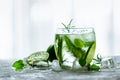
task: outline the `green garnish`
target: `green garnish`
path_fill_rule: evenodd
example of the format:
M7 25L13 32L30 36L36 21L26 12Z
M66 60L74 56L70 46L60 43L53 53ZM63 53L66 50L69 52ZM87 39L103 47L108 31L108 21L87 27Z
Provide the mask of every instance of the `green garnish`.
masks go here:
M58 40L57 39L58 43L59 44L54 44L59 47L55 47L59 49L56 49L56 55L59 61L60 65L63 63L62 50L63 38L62 36L58 35L56 35L56 37Z
M86 58L85 51L80 48L76 47L72 42L67 36L64 36L65 41L67 45L67 46L71 52L72 52L75 57L77 57L77 58L79 61L79 63L82 67L85 66L86 62Z
M82 58L80 60L79 58L79 63L82 67L85 66L86 62L85 58L80 57Z
M95 42L94 41L88 49L87 52L83 54L81 58L79 59L79 63L82 67L86 65L87 64L88 64L92 61L94 54L93 54L95 46Z
M93 59L95 51L96 43L97 42L92 42L92 43L89 47L85 55L86 64L89 64Z
M70 28L71 28L75 27L71 25L71 24L73 20L72 18L69 23L67 24L69 25L65 25L63 22L62 24L68 32L70 32Z
M24 64L23 60L19 60L15 61L12 65L12 66L16 71L20 71L24 69L26 65Z
M49 54L48 60L52 62L54 59L57 59L55 52L54 45L52 43L47 49L47 51Z
M92 70L99 71L100 69L100 67L95 64L90 65L88 66L88 70Z
M39 52L35 52L29 55L26 59L27 60L20 60L22 59L15 61L12 65L13 69L15 69L15 71L21 71L25 68L29 66L29 67L33 67L36 66L37 67L38 66L37 63L42 62L47 62L47 63L49 66L48 61L49 53L45 51L37 51ZM41 66L42 66L42 65L41 64Z
M97 54L97 58L93 58L93 60L94 60L96 64L101 64L102 59L101 55Z
M77 56L77 59L80 59L82 55L83 53L84 55L84 51L80 48L75 47L75 46L69 38L65 35L64 38L68 48L73 54L76 58Z
M81 39L77 38L75 38L74 41L74 45L79 48L80 48L84 47L84 43Z
M101 55L97 54L97 58L93 58L93 61L96 61L92 63L94 64L90 65L90 64L86 67L88 67L88 70L94 70L99 71L100 70L100 66L97 65L100 64L101 64L102 59Z

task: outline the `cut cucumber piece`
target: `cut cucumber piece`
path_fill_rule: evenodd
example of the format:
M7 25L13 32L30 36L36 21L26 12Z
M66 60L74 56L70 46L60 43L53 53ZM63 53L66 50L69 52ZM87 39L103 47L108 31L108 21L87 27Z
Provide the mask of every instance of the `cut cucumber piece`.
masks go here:
M93 42L89 48L87 52L86 59L86 64L89 64L92 60L94 56L96 46L96 42Z
M41 61L47 61L49 56L49 53L45 51L38 51L40 52L35 52L33 53L29 56L28 56L26 60L28 64L33 65Z

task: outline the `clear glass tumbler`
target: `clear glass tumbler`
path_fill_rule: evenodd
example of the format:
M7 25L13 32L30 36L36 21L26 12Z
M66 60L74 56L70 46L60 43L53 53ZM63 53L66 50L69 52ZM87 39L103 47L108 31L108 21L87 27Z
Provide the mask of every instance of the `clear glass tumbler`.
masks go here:
M73 69L75 67L78 69L86 66L91 62L94 56L96 45L96 39L95 35L94 28L71 28L67 30L66 28L58 28L56 31L55 37L55 41L54 45L57 58L62 69Z

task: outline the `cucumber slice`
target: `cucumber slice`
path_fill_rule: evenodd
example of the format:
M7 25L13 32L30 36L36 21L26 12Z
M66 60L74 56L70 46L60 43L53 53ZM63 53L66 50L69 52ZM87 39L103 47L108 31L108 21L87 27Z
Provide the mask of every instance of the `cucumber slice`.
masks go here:
M86 64L89 64L92 60L94 56L96 46L96 42L93 42L89 48L87 52L86 59Z
M49 56L49 53L45 51L38 51L40 52L35 52L33 53L29 56L28 56L26 60L28 64L33 65L41 61L47 61Z

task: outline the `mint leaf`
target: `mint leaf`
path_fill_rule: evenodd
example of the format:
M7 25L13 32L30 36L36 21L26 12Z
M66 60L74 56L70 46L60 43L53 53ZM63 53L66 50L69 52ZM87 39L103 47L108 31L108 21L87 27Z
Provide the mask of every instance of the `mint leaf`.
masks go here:
M84 47L84 43L81 39L77 38L75 38L74 41L74 45L79 48L80 48Z
M12 66L16 71L20 71L24 69L25 67L25 63L24 65L23 60L19 60L15 61L12 65Z
M99 71L100 69L100 67L95 64L90 65L88 66L88 70L92 70Z

